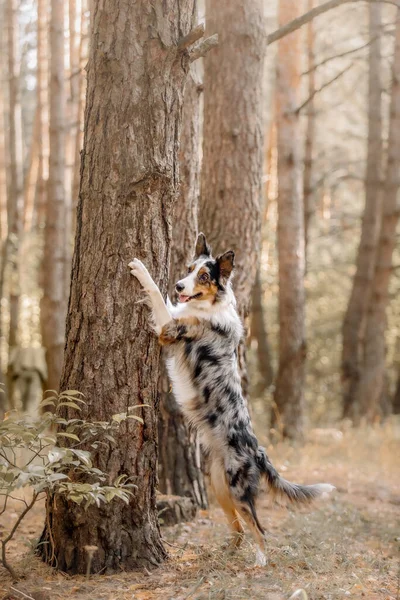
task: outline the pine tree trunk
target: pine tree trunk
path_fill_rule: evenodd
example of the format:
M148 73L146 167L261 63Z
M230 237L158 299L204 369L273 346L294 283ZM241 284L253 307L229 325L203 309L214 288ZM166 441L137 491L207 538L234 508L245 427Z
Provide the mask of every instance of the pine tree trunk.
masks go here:
M299 115L296 110L299 104L300 66L301 53L300 40L300 33L296 32L278 41L277 102L278 201L278 228L279 298L279 365L274 399L273 424L286 436L292 438L301 438L303 434L304 387L306 351L305 347L304 234L304 220L300 153L301 143ZM279 9L279 21L281 25L300 15L300 5L289 0L280 0Z
M207 29L209 33L218 33L219 45L204 59L204 98L203 159L199 216L199 229L204 231L215 253L233 249L236 254L236 269L234 288L240 314L243 319L247 318L251 303L251 293L256 274L260 244L264 131L263 116L263 73L265 46L264 9L262 0L233 0L226 2L206 0ZM239 358L244 395L248 392L247 370L245 360L245 343L240 346Z
M7 234L7 174L6 145L4 88L0 86L0 250L1 254L0 275L0 339L2 338L3 328L3 311L1 307L1 301L3 297L5 268L5 257ZM0 73L4 73L5 62L4 41L4 28L0 32ZM6 396L3 392L0 396L0 419L2 419L6 410ZM5 382L5 371L0 352L0 382L3 386ZM0 7L0 16L4 19L5 9L4 5Z
M197 75L193 67L186 83L182 120L182 128L179 158L180 164L180 191L175 210L173 232L173 240L169 282L169 294L173 299L175 284L185 271L185 267L192 258L197 234L197 220L199 193L200 153L200 87ZM201 467L200 449L195 432L190 430L171 391L167 375L164 369L160 379L161 393L161 400L159 420L159 489L162 493L191 497L195 505L203 508L207 508L207 495L204 478Z
M397 381L397 383L395 393L393 398L392 403L393 414L397 414L396 415L400 414L400 372Z
M49 175L43 262L43 298L41 304L41 324L43 345L45 349L48 374L47 389L58 390L63 360L67 300L65 287L67 250L66 226L65 185L65 125L64 56L64 0L51 0L50 37L51 58L50 63L50 95L49 118L50 136Z
M72 202L72 232L76 231L76 215L79 191L80 173L80 154L83 143L83 132L84 110L86 91L86 74L84 70L88 57L89 20L86 15L88 2L83 0L81 8L81 15L80 38L79 47L78 100L77 112L76 116L77 122L76 135L74 145L74 163L71 194Z
M385 383L385 355L386 351L385 336L387 323L386 312L389 302L389 286L392 269L393 252L396 246L396 231L399 215L399 207L397 199L399 187L400 155L400 9L397 14L395 41L395 52L393 64L393 77L389 123L388 156L387 168L384 181L382 212L382 221L376 255L376 264L371 287L365 332L364 359L355 403L358 410L356 414L356 423L362 417L366 418L368 422L372 422L380 416L380 405Z
M369 6L369 32L371 42L369 46L369 80L368 103L368 135L367 160L365 182L365 206L362 224L361 236L356 259L356 272L354 278L350 297L342 328L343 341L342 354L343 410L343 417L353 417L358 408L354 406L356 392L359 381L362 358L361 345L362 329L365 321L375 264L376 250L381 219L382 118L382 110L381 103L382 87L381 74L382 70L381 59L381 5L372 2Z
M37 107L40 132L39 137L39 145L38 152L39 158L37 188L36 224L39 229L45 226L47 203L47 193L49 162L49 118L48 95L48 29L47 16L48 0L38 0L37 5Z
M315 104L314 100L315 90L314 48L314 24L311 20L307 27L307 67L309 71L308 76L308 98L310 99L307 106L307 121L305 137L304 170L303 188L304 208L304 227L305 249L305 256L307 256L307 252L309 233L309 227L310 221L314 212L313 199L312 173L313 165L313 151L315 132ZM308 0L308 10L312 9L314 5L314 0Z
M273 372L271 352L265 321L262 294L262 287L260 271L260 267L258 267L252 293L251 322L251 337L257 341L257 352L258 368L260 375L261 382L257 389L256 395L259 396L273 384Z
M34 208L39 170L39 137L40 133L39 110L37 105L35 112L32 136L29 152L29 161L27 171L25 176L23 193L24 197L23 229L26 231L31 231L33 223Z
M10 269L9 335L8 337L9 355L17 344L18 336L20 289L19 275L20 241L22 229L23 209L23 182L22 159L22 131L18 56L18 38L17 5L16 0L7 0L6 7L7 31L8 67L9 128L8 135L9 157L9 171L7 203L8 221L8 234L6 242L4 261L4 266ZM13 406L13 381L10 373L8 379L8 396L10 405Z
M157 419L159 360L158 342L150 327L148 309L137 301L141 298L140 284L129 274L128 263L135 256L143 260L164 295L169 273L172 216L179 185L179 145L183 91L189 67L189 57L184 45L177 44L189 31L195 9L193 0L186 0L178 5L172 0L157 0L151 4L110 0L106 3L95 2L89 59L84 148L82 154L80 191L70 299L67 321L67 337L61 389L76 389L84 393L90 419L104 420L137 404L148 405L134 411L145 420L143 425L134 421L122 423L115 447L103 448L94 458L94 464L108 473L111 481L125 472L137 486L129 506L116 503L83 511L81 507L58 498L47 500L47 527L50 526L58 568L69 573L86 572L85 545L98 546L91 565L94 572L107 572L159 564L165 557L157 520L155 490L157 466Z

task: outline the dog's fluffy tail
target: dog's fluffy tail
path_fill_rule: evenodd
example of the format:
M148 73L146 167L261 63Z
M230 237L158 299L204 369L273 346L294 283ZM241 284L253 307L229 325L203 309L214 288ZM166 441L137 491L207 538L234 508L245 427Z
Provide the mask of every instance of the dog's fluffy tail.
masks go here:
M268 484L273 496L278 499L285 499L294 504L305 504L310 503L317 498L326 495L336 489L333 485L325 483L310 485L305 486L290 482L281 477L268 458L264 449L260 447L258 453L259 463L263 473L266 477Z

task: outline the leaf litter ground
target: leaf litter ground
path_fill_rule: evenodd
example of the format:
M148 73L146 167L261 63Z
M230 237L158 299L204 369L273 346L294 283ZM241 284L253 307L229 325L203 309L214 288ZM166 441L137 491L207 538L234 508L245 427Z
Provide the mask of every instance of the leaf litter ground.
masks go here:
M254 567L255 550L251 538L247 537L241 549L232 554L223 547L228 538L228 530L221 510L213 502L209 511L201 511L194 522L161 529L170 557L159 569L116 574L111 576L67 576L46 566L34 555L32 548L42 529L44 514L43 503L35 507L26 520L19 535L9 548L9 561L24 578L13 586L7 573L0 567L0 598L47 600L188 600L258 599L269 600L286 600L300 588L307 592L294 597L312 600L333 600L341 598L363 598L367 600L400 600L400 423L395 420L384 427L345 431L320 430L311 432L309 441L303 447L295 448L282 443L268 449L270 456L285 477L293 481L312 483L317 481L333 483L338 489L333 496L310 509L294 511L283 507L270 506L266 492L261 496L259 506L260 518L268 533L268 564L265 568ZM15 503L0 524L0 535L4 535L5 527L17 517L19 506Z

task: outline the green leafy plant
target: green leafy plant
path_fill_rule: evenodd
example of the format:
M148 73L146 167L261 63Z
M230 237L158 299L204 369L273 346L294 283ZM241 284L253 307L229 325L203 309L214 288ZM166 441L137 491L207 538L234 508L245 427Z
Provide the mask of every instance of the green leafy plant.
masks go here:
M134 486L125 475L120 476L114 481L110 483L108 475L93 465L91 451L96 450L103 444L115 443L115 434L122 422L132 418L143 423L141 418L129 412L115 415L108 421L92 421L76 418L64 418L65 408L73 409L79 413L85 405L81 392L70 390L58 394L53 392L41 402L41 410L52 408L35 419L13 412L9 413L4 420L0 422L0 516L6 513L10 499L22 503L22 510L8 533L1 540L1 562L15 580L18 576L7 560L6 551L8 543L13 539L24 518L37 501L49 494L62 496L68 500L81 505L86 509L92 505L98 505L119 499L128 504Z

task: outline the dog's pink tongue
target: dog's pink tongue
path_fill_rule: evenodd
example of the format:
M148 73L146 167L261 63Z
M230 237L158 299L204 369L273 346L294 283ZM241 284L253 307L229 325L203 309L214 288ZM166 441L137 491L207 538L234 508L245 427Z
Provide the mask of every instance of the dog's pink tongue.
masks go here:
M190 297L185 295L180 294L179 297L179 302L184 303L188 301Z

